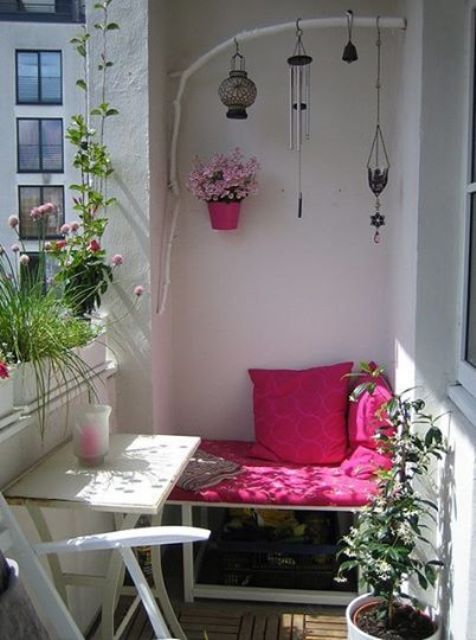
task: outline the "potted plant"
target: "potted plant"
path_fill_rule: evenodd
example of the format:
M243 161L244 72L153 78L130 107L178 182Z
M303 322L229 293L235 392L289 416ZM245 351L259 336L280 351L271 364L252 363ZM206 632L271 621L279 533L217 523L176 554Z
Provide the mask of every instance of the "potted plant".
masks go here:
M437 505L421 494L416 486L430 473L432 460L440 458L445 451L442 434L432 417L425 412L425 402L420 399L412 399L411 389L401 394L393 394L389 401L383 403L379 411L379 417L386 425L377 430L377 450L389 457L392 463L390 469L378 471L378 490L359 514L357 523L341 541L338 554L343 560L340 565L337 579L344 579L349 570L359 568L362 582L371 592L357 598L347 607L348 638L353 640L374 639L407 640L435 640L441 636L438 624L431 613L423 612L417 601L406 593L404 586L408 580L416 579L423 590L435 585L437 569L442 563L436 559L424 559L422 547L432 547L426 536L428 520L435 520ZM350 399L354 399L363 393L372 393L376 386L372 381L357 386ZM363 371L366 376L379 377L383 369L363 365Z
M32 210L32 218L37 221L39 234L38 249L38 265L34 267L29 256L21 242L14 243L9 250L0 246L0 330L2 355L7 354L9 364L16 364L16 373L14 379L14 405L24 405L36 401L40 420L40 430L43 435L45 425L46 407L52 389L62 383L69 389L81 382L90 385L87 365L74 349L88 344L98 334L95 325L73 316L64 305L60 289L46 284L46 264L49 254L41 235L53 205L48 203ZM19 219L15 216L9 216L9 226L16 231Z
M239 148L228 155L218 154L205 162L197 158L187 180L187 188L199 199L207 202L212 228L216 230L232 230L237 228L239 217L241 201L248 196L256 194L258 190L256 175L259 168L258 161L253 157L245 161Z
M104 140L107 120L120 112L107 102L107 75L114 63L106 54L109 34L120 26L109 20L109 6L113 0L102 0L94 5L101 13L101 20L93 26L102 34L102 46L97 63L91 64L89 43L91 34L85 29L71 41L77 53L84 61L84 76L75 83L84 93L84 106L83 113L73 115L65 136L75 149L73 165L78 171L80 179L69 187L73 193L73 209L77 212L78 220L62 226L63 239L51 244L50 251L60 265L55 280L62 285L64 300L75 315L89 318L100 307L102 298L113 279L113 269L123 263L122 255L117 254L109 260L102 243L108 222L108 210L117 200L107 195L108 180L113 171L109 152ZM93 80L97 80L99 103L91 108ZM99 78L93 75L92 69L97 70Z

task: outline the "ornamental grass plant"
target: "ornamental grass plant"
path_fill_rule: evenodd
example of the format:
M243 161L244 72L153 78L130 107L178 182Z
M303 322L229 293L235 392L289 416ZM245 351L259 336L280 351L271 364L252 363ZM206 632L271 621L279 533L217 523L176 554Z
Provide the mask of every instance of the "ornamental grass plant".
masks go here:
M438 506L424 495L422 485L432 472L432 461L441 458L445 451L442 433L433 417L426 412L424 400L412 398L412 389L399 394L394 394L390 400L382 405L378 413L387 424L377 432L377 449L392 461L391 469L378 471L378 490L359 514L357 523L341 541L338 554L342 561L339 568L338 579L345 579L346 571L359 568L362 584L377 598L379 603L354 623L371 637L395 640L419 640L431 636L434 631L433 623L417 611L418 603L406 589L409 580L416 578L422 590L435 586L438 568L442 563L437 559L424 559L434 553L430 539L430 525L436 522ZM357 386L350 400L365 392L372 393L376 387L372 381ZM363 364L362 369L365 374L378 378L383 370Z
M47 286L46 273L47 252L41 235L52 204L43 208L43 214L39 217L32 211L32 217L37 220L39 233L37 266L33 267L30 257L21 243L15 243L9 251L0 246L0 342L2 354L8 357L8 363L17 368L17 375L25 375L23 365L29 364L33 370L36 387L37 407L40 420L40 433L44 436L46 409L53 388L61 384L69 391L80 383L86 383L91 390L88 368L75 349L89 343L97 334L97 328L88 321L75 317L66 310L59 288ZM12 215L9 219L10 228L16 230L19 220Z

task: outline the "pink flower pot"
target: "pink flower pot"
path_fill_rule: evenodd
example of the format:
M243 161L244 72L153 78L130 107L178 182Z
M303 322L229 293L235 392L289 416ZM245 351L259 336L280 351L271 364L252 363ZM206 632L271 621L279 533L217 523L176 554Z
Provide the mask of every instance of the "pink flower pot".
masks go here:
M233 230L237 228L238 224L240 209L240 202L222 202L219 201L215 202L211 202L207 203L211 221L211 225L214 230Z

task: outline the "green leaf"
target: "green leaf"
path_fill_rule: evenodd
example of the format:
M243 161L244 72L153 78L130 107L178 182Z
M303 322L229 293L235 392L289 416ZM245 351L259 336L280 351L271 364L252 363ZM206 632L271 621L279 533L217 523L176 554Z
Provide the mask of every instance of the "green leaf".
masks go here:
M107 30L116 30L120 29L119 25L117 23L111 22L113 23L108 23L106 27Z
M114 108L111 108L106 111L106 116L112 116L120 114L118 110Z
M77 86L82 89L86 91L87 89L87 85L84 79L78 79L76 82L76 86Z

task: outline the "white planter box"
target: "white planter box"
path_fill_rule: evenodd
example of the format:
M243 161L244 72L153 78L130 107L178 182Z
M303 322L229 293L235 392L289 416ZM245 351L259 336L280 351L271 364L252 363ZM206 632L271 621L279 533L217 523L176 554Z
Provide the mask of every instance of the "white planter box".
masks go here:
M38 397L37 379L34 366L29 362L18 364L14 380L14 406L21 406L33 403ZM45 376L45 384L46 386L49 374L49 365L45 359L42 375Z
M106 335L100 335L88 344L77 349L77 353L78 355L90 369L95 369L103 364L106 360Z
M14 374L9 378L0 380L0 418L1 418L9 414L13 411L14 397Z
M347 631L348 635L347 636L348 640L376 640L375 636L372 636L360 630L353 622L355 612L366 603L375 602L377 598L368 594L364 594L356 598L347 606L346 613ZM438 630L425 640L441 640L441 632L440 625L438 625ZM435 617L431 614L431 611L426 611L434 621Z

